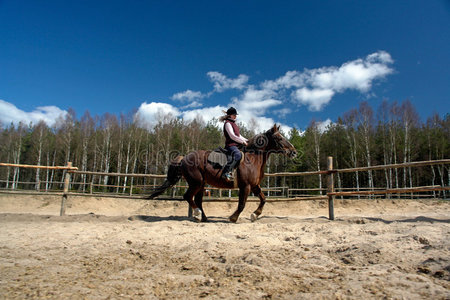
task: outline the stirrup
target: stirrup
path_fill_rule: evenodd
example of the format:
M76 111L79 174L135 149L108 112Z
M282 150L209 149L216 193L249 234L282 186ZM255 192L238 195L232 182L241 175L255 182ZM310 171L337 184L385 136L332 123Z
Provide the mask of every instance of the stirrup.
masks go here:
M234 178L231 172L227 172L228 173L224 173L222 176L222 178L227 180L231 182L235 179Z

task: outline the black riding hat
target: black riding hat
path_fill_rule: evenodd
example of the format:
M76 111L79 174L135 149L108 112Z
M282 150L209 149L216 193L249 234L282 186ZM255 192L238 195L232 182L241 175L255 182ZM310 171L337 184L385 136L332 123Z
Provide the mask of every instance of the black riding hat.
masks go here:
M238 115L238 114L235 108L234 107L230 107L226 112L227 115Z

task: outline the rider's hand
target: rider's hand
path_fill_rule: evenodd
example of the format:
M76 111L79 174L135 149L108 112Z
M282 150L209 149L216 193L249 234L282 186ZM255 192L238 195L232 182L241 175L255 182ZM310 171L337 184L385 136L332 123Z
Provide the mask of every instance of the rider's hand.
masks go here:
M243 144L245 146L249 145L247 143L247 142L244 141Z

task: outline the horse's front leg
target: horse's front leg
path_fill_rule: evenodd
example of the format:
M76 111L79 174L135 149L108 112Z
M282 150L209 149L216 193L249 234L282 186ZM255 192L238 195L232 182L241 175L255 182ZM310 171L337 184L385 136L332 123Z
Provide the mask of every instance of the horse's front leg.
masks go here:
M196 194L194 199L195 203L201 211L202 212L201 219L202 222L206 222L207 220L207 218L204 212L203 207L202 205L203 201L204 188L203 188Z
M256 221L261 214L264 206L266 202L265 196L261 189L260 185L258 185L252 188L252 190L255 196L259 197L260 201L260 203L258 207L251 215L251 220L252 222Z
M229 219L231 222L236 223L239 217L240 213L244 210L247 199L249 195L251 189L250 185L246 185L248 186L242 187L240 188L239 193L239 202L238 207L237 209Z

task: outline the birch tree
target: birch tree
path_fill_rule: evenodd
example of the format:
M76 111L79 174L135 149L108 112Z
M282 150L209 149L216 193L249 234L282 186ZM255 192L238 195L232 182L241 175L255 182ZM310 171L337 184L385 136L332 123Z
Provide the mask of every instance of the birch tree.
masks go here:
M321 146L321 138L322 134L318 126L319 124L317 121L313 120L310 124L305 133L305 136L307 148L307 155L309 159L310 157L311 163L311 167L316 170L320 171ZM318 182L320 194L322 194L322 177L320 173L318 177Z
M18 126L17 125L17 130L14 131L13 140L12 156L14 165L15 164L20 164L21 160L22 150L23 137L25 133L26 129L23 123L20 122ZM14 167L13 176L12 189L17 189L20 177L20 170L18 167Z
M409 100L407 100L402 103L401 108L401 117L403 125L404 133L404 138L403 161L404 163L411 162L411 156L412 132L417 126L419 119L419 117L417 113ZM404 187L408 186L407 185L407 179L406 168L403 168L403 177ZM412 187L412 180L411 167L408 167L409 182L409 186Z
M102 147L103 166L102 172L109 173L111 165L112 138L113 131L117 124L117 118L113 115L106 113L102 118L102 124L101 122L103 136ZM105 190L107 189L106 186L108 184L109 176L105 175L103 178L103 185L105 185Z
M42 157L44 141L46 137L48 128L46 124L42 121L41 120L34 128L31 140L35 149L37 157L36 158L36 165L41 166ZM35 178L36 182L35 186L36 192L40 190L40 168L36 169L36 176Z
M121 114L119 122L118 142L116 143L117 147L117 166L116 168L118 173L121 173L122 169L123 157L122 159L123 154L124 136L126 130L127 122L125 116ZM117 184L116 193L119 193L120 186L121 182L121 178L122 177L118 176L116 186Z
M367 102L361 102L358 112L359 124L361 131L362 138L364 142L366 165L367 167L371 167L371 139L373 128L373 111ZM374 186L372 170L368 170L369 187L373 190Z
M82 116L80 124L81 134L81 171L87 171L88 166L89 146L90 141L94 135L94 120L87 110L83 116ZM87 177L86 173L81 175L82 186L82 190L84 193L86 189Z
M391 104L390 111L389 131L390 141L390 151L393 159L393 163L396 164L398 163L397 157L398 141L399 121L400 109L395 101ZM394 168L395 178L395 186L398 190L399 187L398 168ZM390 182L391 180L390 186L393 186L392 172L390 169Z
M358 113L356 109L353 109L343 115L343 122L346 129L345 134L346 140L349 147L350 157L350 161L349 165L354 168L358 168L358 150L357 137L356 135L357 131L358 117ZM358 192L360 189L359 177L359 173L357 170L355 173L356 188ZM358 194L358 200L360 197Z
M381 140L382 154L383 158L383 162L385 165L392 164L392 156L388 148L389 142L389 104L385 99L380 106L377 113L378 117L378 121L377 132L378 135ZM392 188L390 179L390 175L393 169L385 169L384 171L386 186L387 190L388 189Z
M434 147L434 141L436 141L438 135L438 131L440 120L441 122L439 115L436 113L427 119L425 130L426 138L427 140L428 160L430 160L434 159L435 150ZM435 166L431 165L431 170L432 174L431 183L434 187L435 184L436 178ZM436 193L437 192L433 191L433 196L436 197Z

